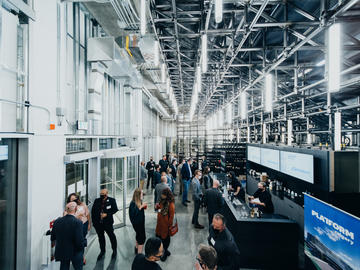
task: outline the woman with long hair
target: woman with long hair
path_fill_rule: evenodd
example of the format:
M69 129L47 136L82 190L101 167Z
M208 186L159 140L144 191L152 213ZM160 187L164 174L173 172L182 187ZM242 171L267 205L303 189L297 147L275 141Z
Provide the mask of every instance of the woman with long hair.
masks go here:
M173 223L175 212L175 208L174 197L170 189L165 189L162 191L160 203L156 204L156 208L158 212L157 216L156 235L158 237L162 240L163 244L164 252L163 256L161 258L162 261L165 261L171 254L168 250L170 243L170 235L169 231Z
M143 202L143 191L139 188L138 188L134 191L132 200L129 207L129 217L133 227L136 233L136 237L135 254L142 253L143 247L144 244L146 239L145 228L145 216L144 212L147 208L147 204Z
M67 199L67 203L72 202L76 202L77 206L77 210L75 214L75 217L82 221L83 225L83 230L84 244L85 248L87 245L87 241L86 237L88 232L91 228L91 224L90 213L88 208L86 204L80 200L79 196L75 193L71 193L68 197ZM86 260L84 256L83 261L84 265L86 264Z

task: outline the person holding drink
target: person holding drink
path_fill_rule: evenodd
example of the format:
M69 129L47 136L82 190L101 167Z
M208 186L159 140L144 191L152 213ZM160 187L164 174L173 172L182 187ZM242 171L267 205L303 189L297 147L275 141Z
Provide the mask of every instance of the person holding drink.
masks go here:
M143 247L146 239L145 228L145 215L144 210L148 209L147 208L147 204L143 202L143 191L139 188L138 188L134 191L132 200L129 207L129 217L133 227L136 233L136 237L135 254L142 253Z

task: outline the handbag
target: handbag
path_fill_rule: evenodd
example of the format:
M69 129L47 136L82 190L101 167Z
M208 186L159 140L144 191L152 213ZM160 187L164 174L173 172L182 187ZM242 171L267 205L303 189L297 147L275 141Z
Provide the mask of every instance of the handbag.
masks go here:
M174 236L178 231L178 224L176 216L176 213L174 218L175 220L175 224L172 224L170 227L169 232L170 236Z

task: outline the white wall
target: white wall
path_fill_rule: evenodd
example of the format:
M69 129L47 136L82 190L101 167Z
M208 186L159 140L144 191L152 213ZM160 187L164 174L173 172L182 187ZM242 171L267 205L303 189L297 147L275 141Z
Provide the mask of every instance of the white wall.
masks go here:
M17 75L15 71L17 70L17 33L18 17L1 8L0 5L2 16L1 35L0 54L0 98L9 100L16 101L17 83ZM0 132L16 132L16 105L7 103L0 102Z
M41 263L42 236L49 228L49 222L54 219L62 215L64 200L64 170L65 140L63 127L56 127L55 131L50 131L48 126L49 122L47 113L44 110L30 109L30 131L36 133L29 141L29 180L31 184L31 197L30 202L32 210L31 223L31 269L40 269ZM30 102L36 105L45 107L49 109L51 113L51 122L55 123L55 115L57 103L57 8L55 0L34 0L34 7L36 11L37 18L36 22L30 21L30 25L29 80Z

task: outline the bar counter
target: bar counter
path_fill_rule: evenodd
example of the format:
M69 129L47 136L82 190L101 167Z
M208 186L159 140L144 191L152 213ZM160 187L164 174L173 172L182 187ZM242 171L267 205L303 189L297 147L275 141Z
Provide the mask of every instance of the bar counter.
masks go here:
M266 214L258 218L253 218L249 216L250 208L244 201L238 206L236 199L232 202L225 190L224 198L225 202L223 213L227 221L227 228L231 231L240 250L240 259L242 268L271 269L298 269L298 263L299 226L296 222L279 215Z

